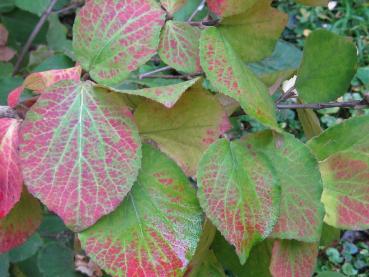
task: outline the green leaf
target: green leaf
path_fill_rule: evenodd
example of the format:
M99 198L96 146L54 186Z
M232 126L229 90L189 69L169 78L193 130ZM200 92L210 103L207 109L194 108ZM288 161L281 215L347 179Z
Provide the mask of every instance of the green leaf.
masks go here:
M200 29L185 22L172 21L171 20L166 22L161 35L158 52L159 56L165 63L179 71L182 71L186 73L193 73L200 72L201 70L199 54L199 41L201 33Z
M225 18L219 27L220 32L233 48L240 56L243 61L248 62L252 62L259 61L268 56L271 55L282 32L286 24L287 24L288 16L276 9L271 7L271 0L259 0L249 9L245 12L234 16Z
M49 28L47 34L47 39L48 47L53 50L64 54L73 59L74 59L73 47L72 46L72 41L67 39L66 37L67 33L67 27L60 22L59 17L55 14L51 14L48 19L49 23Z
M239 14L251 8L254 4L258 2L258 0L207 0L207 4L210 10L219 16L225 17L237 14Z
M74 251L56 242L52 242L45 245L41 250L38 255L37 262L38 267L43 277L53 277L57 276L70 277L82 276L75 271L74 260Z
M368 90L369 88L369 66L365 67L363 67L359 68L356 74L356 76L363 84Z
M226 277L226 276L223 269L221 265L215 256L213 251L208 251L206 257L198 271L187 276L192 277L202 277L206 276L217 277Z
M130 190L137 176L141 160L140 140L137 129L133 121L132 115L119 94L97 88L90 82L79 82L69 80L59 82L43 91L37 101L27 113L26 118L22 124L20 139L21 163L25 182L31 193L41 200L50 210L58 214L71 229L80 231L94 224L100 217L113 211L121 202Z
M9 277L9 271L10 263L9 256L6 254L0 254L0 276L7 277Z
M164 12L154 0L130 1L114 1L92 0L87 2L79 12L73 27L73 45L77 59L85 70L89 71L91 77L102 84L111 85L116 84L124 80L128 76L130 72L135 70L141 65L147 62L156 52L159 41L160 30L164 23Z
M298 72L298 77L296 82L296 86L300 98L306 103L325 102L335 100L346 92L356 71L357 63L357 51L355 45L346 38L335 34L325 30L318 30L311 33L306 40L302 63Z
M342 273L330 271L324 271L326 272L321 272L316 276L319 277L345 277L345 275L340 274Z
M166 86L146 88L137 90L120 90L105 86L97 85L97 87L101 87L109 90L114 92L132 95L141 96L153 100L162 104L168 108L172 108L182 95L188 89L201 79L200 78L196 78L188 81Z
M340 240L340 235L341 231L340 230L329 225L325 223L323 225L321 237L320 242L320 246L324 246L326 247L332 245L332 243L337 242Z
M286 133L275 135L270 131L266 131L246 136L242 143L254 156L264 155L270 160L271 166L275 169L282 192L281 197L280 216L271 236L275 238L286 239L293 239L306 242L318 242L320 238L323 221L324 211L323 205L320 201L322 192L322 182L317 161L307 146L295 138L291 135Z
M16 0L2 0L0 3L0 13L5 13L11 11L15 6L14 1Z
M297 112L299 120L303 128L304 133L306 138L309 139L313 137L317 136L323 132L319 119L314 110L306 109L297 109Z
M221 139L210 146L200 161L198 169L198 196L201 205L207 216L227 240L231 244L235 247L240 260L241 264L245 263L251 249L254 245L269 236L278 218L281 192L274 169L270 165L266 157L262 155L256 156L239 142L231 142Z
M39 16L44 12L50 3L50 1L48 0L31 0L33 1L25 0L15 0L15 5L19 8L26 11L30 12Z
M172 109L168 109L157 103L148 100L141 103L136 110L134 115L142 138L147 141L153 141L158 144L159 148L165 153L177 162L188 175L195 175L198 163L203 153L211 143L215 141L219 136L230 128L230 125L227 116L222 107L215 97L202 88L199 83L188 90Z
M218 91L233 98L240 103L241 107L252 117L267 126L275 129L279 129L276 119L274 104L268 93L267 87L253 74L251 70L244 65L231 46L216 27L211 27L202 32L200 43L200 54L201 64L205 72L213 87Z
M15 263L26 260L35 254L43 244L43 242L39 234L37 233L36 233L31 237L22 245L16 248L12 249L9 253L10 262Z
M73 61L71 59L64 55L58 54L59 55L54 55L44 60L38 65L32 69L32 72L39 72L51 70L60 69L64 69L73 67L74 65Z
M318 159L318 160L322 161L332 155L341 151L353 149L357 151L362 151L366 153L368 152L369 140L369 115L364 116L360 116L354 117L344 121L343 123L339 124L327 129L320 135L312 139L308 142L308 145Z
M0 105L7 105L7 98L9 93L13 90L18 87L23 83L23 79L20 77L8 77L4 76L6 77L0 77Z
M318 244L306 243L290 240L276 240L274 244L272 252L272 258L270 268L273 277L289 277L310 276L314 273L318 252Z
M313 6L327 6L329 1L330 0L296 0L296 2L306 5Z
M12 75L13 69L13 65L10 63L8 63L0 62L0 76L5 77L10 77Z
M138 179L128 196L117 210L105 217L92 227L79 234L82 245L86 252L91 257L105 270L110 274L117 276L175 276L183 274L196 249L197 243L201 235L202 213L196 198L195 191L179 167L171 160L157 150L150 146L144 144L142 167Z
M160 0L160 2L164 9L171 15L172 15L184 6L186 2L186 0Z
M183 21L187 21L193 13L195 9L197 9L202 1L203 0L192 0L190 1L186 1L186 2L183 7L174 14L174 20ZM205 5L202 10L198 12L196 16L193 19L194 21L203 19L208 13L209 12L207 6ZM168 0L163 0L166 1Z

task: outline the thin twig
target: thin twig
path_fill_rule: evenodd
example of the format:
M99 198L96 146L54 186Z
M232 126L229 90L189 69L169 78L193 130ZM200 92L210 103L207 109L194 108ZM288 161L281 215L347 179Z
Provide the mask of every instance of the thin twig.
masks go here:
M33 41L39 32L46 21L48 17L52 11L53 7L54 7L58 0L51 0L50 4L49 5L40 18L40 19L34 28L28 39L26 43L22 49L14 67L13 75L15 75L18 71L24 58L30 47Z
M145 76L142 78L140 79L148 78L153 79L157 78L168 79L190 79L195 77L202 76L205 74L203 73L196 73L194 74L173 75L153 75Z
M200 3L190 16L187 21L187 22L191 22L196 15L201 11L202 11L205 5L206 1L207 0L202 0Z
M220 20L218 19L211 19L211 20L195 21L188 22L190 25L199 27L208 26L215 26L219 24Z
M147 78L147 77L155 74L158 73L172 69L170 66L167 66L154 70L141 74L137 77L140 79Z
M290 88L278 98L275 102L277 104L278 104L295 95L295 87L293 86Z
M301 104L276 104L277 109L313 109L317 110L321 109L337 107L342 108L354 108L358 109L369 108L369 103L365 100L356 100L358 101L341 102L321 103Z
M63 8L54 12L59 15L64 15L72 13L74 13L76 9L77 9L83 6L83 4L81 3L74 3L70 5Z

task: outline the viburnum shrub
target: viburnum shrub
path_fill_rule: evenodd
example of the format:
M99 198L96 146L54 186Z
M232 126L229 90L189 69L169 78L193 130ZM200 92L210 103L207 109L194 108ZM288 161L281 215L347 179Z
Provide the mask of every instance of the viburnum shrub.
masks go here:
M333 102L345 93L356 70L357 55L355 46L347 39L325 30L313 31L306 39L301 66L296 70L256 70L271 55L287 22L287 15L273 8L270 0L208 0L201 18L197 6L188 20L180 21L175 15L188 1L179 0L88 0L77 14L73 28L73 47L78 64L72 68L33 73L25 79L23 85L9 94L8 107L2 107L0 123L0 252L4 253L25 242L38 227L41 220L41 203L60 217L69 228L75 232L83 249L100 267L113 276L235 276L305 277L313 275L319 245L324 245L335 229L363 230L369 228L369 116L357 116L322 132L313 109L338 106L343 107L366 106L367 102ZM286 132L277 121L277 114L284 108L296 108L307 139L306 144ZM235 113L243 113L264 126L262 130L235 136L228 118ZM282 82L295 74L297 78L294 86L278 98L275 92ZM167 65L150 72L145 71L145 64L153 62ZM325 5L325 0L300 0L305 5ZM24 89L33 90L35 97L19 100ZM131 89L130 81L141 82L143 89ZM145 83L146 78L156 78L157 82Z

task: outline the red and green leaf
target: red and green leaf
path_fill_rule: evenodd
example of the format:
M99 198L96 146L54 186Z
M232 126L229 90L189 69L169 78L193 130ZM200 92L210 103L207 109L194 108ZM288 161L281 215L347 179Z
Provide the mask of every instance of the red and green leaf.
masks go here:
M141 96L153 100L162 104L168 108L172 108L184 93L192 86L198 81L200 80L200 77L188 81L166 86L146 88L137 90L118 90L110 87L98 85L96 86L99 87L105 88L111 91L130 95Z
M234 246L239 257L241 264L245 263L251 249L255 244L261 241L270 235L279 215L279 209L281 193L274 170L270 165L266 157L260 155L256 155L238 142L229 142L223 139L211 145L206 152L200 162L198 170L198 196L201 205L207 216L214 224L230 244Z
M18 132L20 123L17 119L5 118L0 118L0 169L1 167L0 176L0 219L6 216L13 207L19 200L21 196L23 181L22 175L20 169L18 147L19 143Z
M281 12L271 6L271 0L258 0L253 6L244 13L223 19L219 28L221 33L239 55L244 62L252 62L259 61L266 57L271 56L273 51L275 48L277 41L286 25L288 20L287 14Z
M148 100L141 103L135 111L135 116L140 133L144 140L149 141L153 141L158 144L159 148L170 157L177 162L188 175L194 175L196 171L198 163L203 153L211 143L212 143L222 134L230 128L230 124L227 116L222 107L214 96L209 93L202 88L200 83L189 89L177 103L170 110L157 103Z
M342 229L365 230L369 228L369 160L368 153L364 153L351 151L347 151L334 154L321 163L321 170L324 183L324 189L322 198L326 211L325 222L332 226Z
M312 276L314 272L318 253L318 244L310 243L305 243L292 240L276 240L274 244L272 252L272 259L270 267L270 270L273 276L274 277L305 277Z
M200 29L185 22L167 21L161 34L161 40L160 40L158 53L160 57L165 63L179 71L182 71L186 73L195 73L201 71L199 52L199 42L201 33Z
M82 245L88 254L107 272L115 276L176 276L182 274L194 254L201 233L202 219L202 212L197 201L195 192L187 178L176 164L159 151L148 145L143 145L142 167L137 181L127 197L118 209L111 214L103 218L94 226L79 234Z
M279 129L276 119L274 104L271 97L269 96L267 87L254 75L251 70L244 65L229 43L217 28L211 27L202 32L200 43L200 54L201 64L208 78L213 86L220 92L233 98L238 101L243 109L252 117L267 126L275 129Z
M243 12L252 7L258 0L207 0L207 2L209 9L217 15L220 16L224 17L242 13Z
M88 71L93 79L103 84L116 84L122 81L128 76L130 72L135 70L141 65L147 62L156 52L159 41L160 30L164 23L165 12L160 7L154 0L132 0L128 1L112 0L89 0L78 14L73 29L73 45L77 59L81 64L84 69Z
M275 170L282 190L281 198L280 215L277 223L273 230L272 237L283 239L293 239L306 242L318 242L320 238L324 214L324 209L323 205L320 201L323 189L321 177L317 160L311 153L308 147L291 135L285 133L273 136L272 131L266 131L249 135L242 142L245 148L249 149L255 155L263 155L267 156Z
M20 148L22 169L25 182L30 192L38 198L52 211L58 214L70 228L76 231L82 230L94 224L100 217L113 211L121 202L130 190L137 176L140 165L140 140L130 112L119 94L96 88L91 82L77 82L68 80L60 82L43 92L36 103L27 114L21 129L21 143Z
M7 252L13 248L17 247L24 243L36 230L39 226L41 222L41 207L38 201L34 198L24 189L20 200L5 218L0 219L0 253L4 253Z
M5 61L5 62L9 61L13 58L16 53L13 49L9 48L6 46L8 39L8 32L6 28L1 24L0 25L0 61Z
M172 15L176 12L181 8L183 7L186 2L186 0L160 0L161 5L162 5L167 12L171 15Z

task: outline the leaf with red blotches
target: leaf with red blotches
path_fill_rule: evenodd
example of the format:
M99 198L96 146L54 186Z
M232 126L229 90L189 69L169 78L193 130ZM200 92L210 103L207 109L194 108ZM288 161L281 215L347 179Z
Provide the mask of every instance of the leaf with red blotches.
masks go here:
M1 167L0 176L0 219L6 216L13 207L19 200L22 192L23 180L19 165L19 156L18 149L19 141L18 132L20 123L17 119L7 118L0 118L0 169Z
M67 226L76 231L82 230L92 225L101 217L113 211L121 202L130 190L137 176L141 160L140 139L131 114L120 95L96 87L90 82L77 82L68 80L62 81L47 89L41 94L36 104L31 108L22 124L20 135L20 144L21 162L24 180L30 192L42 201L50 210L55 212L63 219Z
M324 189L322 198L326 211L325 222L330 225L340 229L365 230L369 228L369 160L368 153L357 152L353 151L347 151L334 154L321 163L321 170L324 183Z
M7 99L7 103L9 107L14 108L18 103L22 93L23 93L24 89L24 86L22 85L13 90L9 93Z
M179 71L182 71L186 73L193 73L200 72L201 70L199 54L199 41L201 33L200 29L185 22L167 21L161 34L161 41L160 39L158 54L165 63Z
M128 76L130 72L135 70L141 65L145 63L156 53L159 41L160 31L164 23L165 12L160 7L154 0L133 0L129 1L111 0L91 0L86 2L85 6L79 11L73 29L73 43L74 49L77 59L81 64L83 68L89 72L92 78L100 83L108 85L116 84L122 81Z
M178 102L170 110L157 103L148 100L141 103L135 111L135 116L140 133L145 141L154 141L162 151L177 162L188 175L194 175L199 161L203 153L211 143L213 143L219 136L230 128L230 124L227 115L215 97L203 89L199 83L188 90Z
M272 252L272 259L270 267L270 270L273 276L274 277L303 277L312 276L314 272L318 253L318 244L310 243L306 243L290 240L276 240L274 244Z
M262 155L256 155L245 147L240 143L235 141L229 142L222 138L210 146L203 156L199 164L197 178L198 176L198 197L201 205L207 216L222 234L230 244L234 246L239 257L241 264L245 263L251 249L255 244L263 240L270 235L274 226L278 219L281 193L276 174L274 169L270 164L266 157Z
M9 61L15 56L16 52L12 49L8 47L2 46L0 46L0 61L7 62Z
M267 156L275 170L282 190L281 198L280 215L271 235L273 238L288 239L293 239L306 242L318 242L321 235L324 213L324 207L320 200L321 198L323 187L318 163L308 147L293 136L286 133L275 135L270 131L266 131L248 135L242 142L245 148L257 155L263 155ZM277 141L281 141L280 145Z
M274 129L279 129L276 119L276 115L273 101L268 92L268 88L256 77L249 68L244 65L229 43L224 37L218 29L213 26L202 32L200 43L200 54L201 64L208 78L213 86L216 90L237 100L246 113L263 124Z
M207 2L209 9L217 15L220 16L224 17L242 13L243 12L244 12L253 6L258 0L207 0Z
M8 38L8 32L4 25L0 24L0 46L5 46L7 44Z
M195 252L201 234L203 214L196 198L196 193L187 178L176 164L159 151L148 145L143 145L143 154L142 167L137 181L124 201L117 210L102 219L95 225L79 234L82 246L90 257L102 268L110 274L116 276L178 276L182 274Z
M273 0L258 0L252 7L245 12L241 14L225 18L222 20L221 24L218 28L222 34L229 42L244 62L254 62L259 61L267 57L272 55L279 37L287 24L288 19L288 15L270 6L272 1Z
M53 70L33 73L26 77L23 84L25 87L37 93L42 93L45 89L58 82L62 80L73 80L77 82L80 80L82 70L80 66L70 68Z
M162 104L168 108L172 108L186 90L193 86L196 82L200 80L200 77L188 81L166 86L146 88L137 90L119 90L109 87L97 84L97 87L105 88L111 91L126 94L140 96L153 100Z
M186 0L160 0L161 5L162 5L169 14L172 15L176 12L181 8L183 7L186 2Z
M7 252L13 248L17 247L24 243L36 230L39 226L41 222L41 207L38 201L34 198L24 189L20 200L14 207L6 217L0 220L0 253L4 253Z

